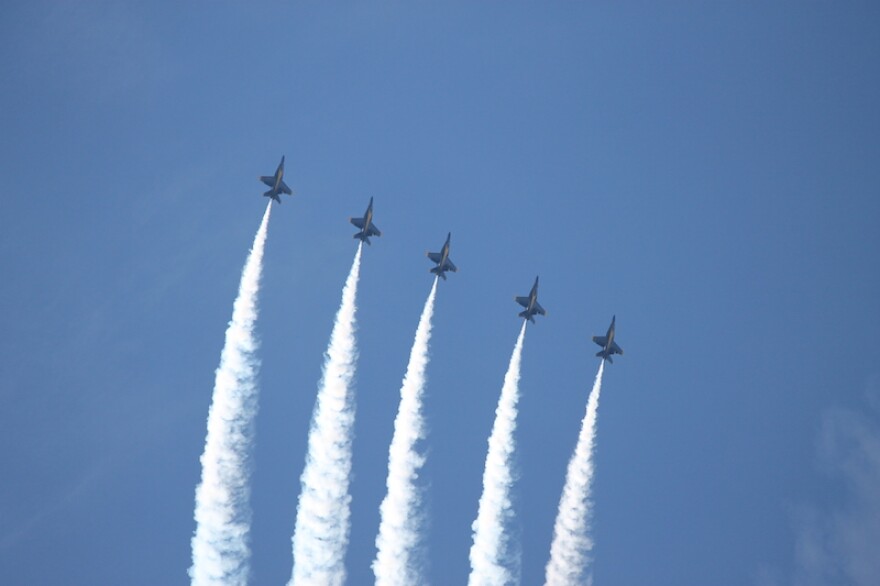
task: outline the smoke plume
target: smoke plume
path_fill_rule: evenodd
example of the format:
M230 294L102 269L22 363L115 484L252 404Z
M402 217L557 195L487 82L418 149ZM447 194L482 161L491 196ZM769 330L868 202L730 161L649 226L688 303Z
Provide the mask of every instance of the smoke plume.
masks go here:
M245 586L248 579L250 551L249 538L251 515L249 503L249 461L254 433L254 419L257 412L258 393L257 378L260 363L255 355L258 345L253 328L258 314L257 302L261 275L263 254L272 202L267 207L242 273L238 295L234 303L232 318L227 329L219 366L216 371L212 402L208 415L206 443L201 459L203 476L196 490L194 515L197 525L192 541L192 565L189 572L193 586Z
M327 351L308 440L308 452L303 473L294 535L292 540L294 563L290 586L343 585L346 577L344 558L349 538L351 497L349 493L350 474L352 463L352 435L355 413L352 381L356 368L356 298L363 242L360 243L344 287Z
M592 584L592 574L585 572L593 545L590 524L592 513L591 486L594 473L593 461L597 413L605 360L600 365L590 396L576 447L569 464L555 524L550 556L546 569L546 586Z
M496 411L496 417L488 443L488 449L483 478L483 490L479 503L477 518L473 523L473 542L470 552L471 571L468 583L473 586L506 585L519 583L519 550L514 548L510 541L509 528L514 512L510 493L514 480L513 468L516 445L514 435L516 428L521 356L527 321L524 320L510 360Z
M425 438L422 402L431 330L431 323L438 281L436 277L420 318L401 390L401 399L394 425L394 432L390 447L386 495L380 507L381 520L376 542L377 554L372 566L376 579L376 586L408 586L425 583L424 577L420 575L418 552L422 538L422 525L421 494L415 482L426 458L417 450L417 442Z

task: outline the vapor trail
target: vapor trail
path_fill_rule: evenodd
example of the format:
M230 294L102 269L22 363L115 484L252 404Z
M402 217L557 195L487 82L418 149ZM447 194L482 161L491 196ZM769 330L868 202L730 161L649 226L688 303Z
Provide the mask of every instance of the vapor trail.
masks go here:
M372 564L377 586L408 586L426 583L420 573L418 551L421 541L422 524L421 495L415 482L426 457L417 451L417 442L425 438L425 432L422 411L422 401L431 332L431 323L438 281L436 277L420 318L401 390L401 399L394 425L394 432L390 447L386 495L380 507L381 521L376 541L377 555Z
M290 585L343 585L346 577L344 559L349 537L350 500L349 481L352 462L352 429L355 417L355 405L351 384L356 368L356 298L362 249L363 242L358 247L350 272L346 280L327 351L309 435L306 463L301 479L301 487L294 535L292 540L294 563Z
M271 208L271 201L266 209L242 273L238 295L234 303L232 318L227 329L219 366L216 371L212 402L208 416L205 448L201 457L202 477L195 494L195 518L197 525L192 541L192 565L189 572L193 586L243 586L247 584L250 557L249 540L251 513L249 503L249 460L254 432L254 420L257 410L259 360L255 355L258 345L253 328L258 314L257 301L261 275L263 254Z
M569 464L554 529L554 535L551 547L550 558L546 568L546 585L550 586L592 584L592 576L589 572L585 575L586 565L591 561L589 557L593 544L589 523L592 515L591 486L594 472L593 455L595 439L597 414L604 364L604 359L600 364L590 396L576 447Z
M509 525L514 513L510 493L514 479L513 470L516 443L514 437L518 410L520 369L522 349L527 322L524 320L511 357L496 410L496 417L488 442L488 449L483 478L483 490L479 503L477 518L473 523L473 542L470 552L471 571L468 584L474 586L519 584L519 562L510 542Z

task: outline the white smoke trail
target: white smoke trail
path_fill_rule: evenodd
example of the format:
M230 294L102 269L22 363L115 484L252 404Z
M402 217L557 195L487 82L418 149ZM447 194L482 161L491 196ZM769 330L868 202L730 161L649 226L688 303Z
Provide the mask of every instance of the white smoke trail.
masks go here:
M589 523L592 514L591 487L594 472L593 453L595 439L597 412L605 360L600 365L588 402L577 444L569 464L556 520L549 561L547 565L545 582L547 586L592 584L592 574L584 575L587 564L591 561L589 557L593 544Z
M242 273L238 295L234 303L232 318L227 329L219 367L216 371L212 402L208 415L206 443L201 459L202 477L195 494L195 518L197 525L192 541L192 566L189 570L192 586L245 586L248 578L250 553L249 540L251 513L249 503L249 460L254 432L254 420L257 410L259 360L255 355L258 345L253 328L258 314L257 301L260 283L263 254L271 208L271 201L267 207Z
M349 481L352 462L352 429L355 417L355 405L351 384L356 368L356 298L363 242L360 243L343 290L341 303L337 313L325 359L309 436L306 463L301 479L301 487L295 529L292 541L294 562L290 586L343 585L346 577L344 559L349 537L350 500Z
M514 481L513 472L515 444L514 436L518 411L520 367L522 349L527 322L524 320L510 360L496 411L496 417L490 437L483 478L483 490L479 503L477 518L473 523L473 542L470 552L471 571L468 584L474 586L519 584L519 561L515 557L517 552L511 551L509 525L514 513L510 492Z
M425 432L422 411L422 401L431 332L431 323L438 280L436 277L420 318L401 390L401 399L394 425L394 432L390 447L386 495L380 507L381 521L376 541L377 555L372 564L377 586L407 586L426 584L420 573L418 551L422 537L422 525L421 496L415 482L426 458L417 451L417 442L425 438Z

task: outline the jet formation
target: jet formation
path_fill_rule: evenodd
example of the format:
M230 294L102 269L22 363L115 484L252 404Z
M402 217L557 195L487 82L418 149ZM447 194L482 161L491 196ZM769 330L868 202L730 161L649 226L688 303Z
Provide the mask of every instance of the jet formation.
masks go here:
M615 324L616 316L612 316L612 321L607 331L606 336L593 336L592 341L603 348L595 356L600 357L613 364L612 355L617 354L623 355L623 351L614 340L615 332Z
M381 237L381 232L373 223L373 198L371 197L363 217L357 218L349 218L350 223L361 230L352 236L370 245L370 237ZM283 180L285 157L283 156L273 176L263 176L258 178L271 188L263 194L281 204L280 194L293 195L292 190ZM451 234L450 232L440 252L427 252L426 255L436 266L430 269L430 272L446 280L446 271L457 272L457 267L449 257ZM546 311L537 301L539 278L537 276L528 296L518 296L513 299L525 309L517 315L535 324L534 315L546 315ZM622 355L623 351L614 340L616 315L614 316L605 336L593 336L591 340L602 348L596 355L613 364L612 356L616 354Z
M457 272L457 268L449 258L449 252L450 246L451 234L450 232L440 252L436 253L432 252L427 252L426 255L431 261L438 265L430 269L430 272L446 280L445 272L448 271Z
M518 314L519 315L535 324L534 315L546 315L546 310L537 302L538 282L539 278L537 276L534 284L528 296L524 297L518 296L514 300L526 309Z
M371 197L363 218L349 218L350 223L361 230L352 237L358 239L369 245L371 244L369 237L372 236L381 237L381 231L372 223L373 213L373 198Z
M271 188L262 195L275 200L278 204L282 203L279 194L283 193L289 195L293 194L292 190L286 184L283 180L285 156L283 156L273 176L260 176L259 180Z

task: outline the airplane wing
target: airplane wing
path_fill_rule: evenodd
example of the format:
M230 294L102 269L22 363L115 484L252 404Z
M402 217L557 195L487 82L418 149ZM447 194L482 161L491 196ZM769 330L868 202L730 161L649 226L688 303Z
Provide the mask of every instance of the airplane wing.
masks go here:
M293 193L290 187L282 180L279 187L280 191L291 196Z
M612 341L611 349L613 353L621 354L622 355L623 354L623 350L618 346L616 342Z
M432 262L439 263L442 257L441 253L427 252L427 256Z
M529 297L516 296L515 299L517 303L524 307L528 307L529 299Z
M364 218L350 218L350 223L360 229L363 229L364 225Z
M592 341L600 346L604 347L606 345L607 341L607 337L605 336L592 336Z
M274 187L275 180L274 176L261 176L260 175L259 180L265 184L271 187Z
M381 236L381 232L376 226L371 223L370 227L368 231L368 236Z
M538 314L542 315L546 315L546 310L536 301L535 305L535 309Z
M457 272L457 268L452 261L447 258L446 262L444 265L443 269L448 271Z

